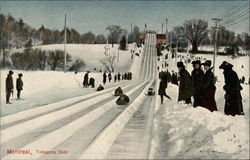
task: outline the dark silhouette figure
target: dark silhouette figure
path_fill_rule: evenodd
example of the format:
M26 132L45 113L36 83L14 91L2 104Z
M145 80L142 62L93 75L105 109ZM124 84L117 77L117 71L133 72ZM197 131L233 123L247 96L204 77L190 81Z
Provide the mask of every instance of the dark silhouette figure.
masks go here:
M90 72L88 70L87 73L84 75L83 86L85 88L89 87L88 86L88 75Z
M97 91L105 90L104 89L104 87L100 84L97 89Z
M202 91L202 82L204 74L205 73L201 70L200 66L201 67L200 61L198 60L199 61L194 61L192 62L194 69L191 74L193 90L193 96L194 100L193 107L201 106L202 96L201 97Z
M119 96L123 94L123 89L122 91L121 87L118 87L115 91L114 96Z
M167 81L162 78L160 82L160 83L158 91L158 95L160 95L161 99L161 104L163 104L163 96L168 97L166 98L171 99L166 93L165 89L167 88Z
M90 85L93 89L95 86L95 79L94 78L90 78L89 81L89 87Z
M13 76L13 71L9 71L9 74L8 74L5 82L6 86L6 104L11 104L9 100L10 98L11 92L13 95L13 88L14 90L13 81L12 74Z
M22 75L23 77L22 73L18 74L19 77L17 78L16 83L17 95L17 99L20 99L21 91L23 90L23 86Z
M109 84L111 82L112 78L112 77L111 73L108 74Z
M118 82L120 82L121 76L121 75L118 71Z
M238 76L236 72L232 70L233 65L225 61L220 65L220 67L219 68L224 70L223 74L224 74L225 81L225 85L223 87L226 93L225 96L225 107L224 111L226 115L233 115L231 116L240 115L244 115L243 107L242 102L242 97L240 92L242 89Z
M116 103L118 105L125 105L129 103L129 101L130 101L128 96L124 94L123 94L121 95L120 96L117 100Z
M107 80L106 70L103 75L103 82L104 86L106 82Z
M178 61L177 66L179 70L180 80L179 88L178 101L185 101L186 104L190 104L191 103L192 89L191 77L188 71L186 70L184 64L183 66L183 62L179 62Z
M214 67L210 68L212 62L210 60L206 60L205 63L203 63L201 64L205 66L204 67L205 73L203 77L201 86L202 88L202 99L201 106L205 108L206 108L212 112L215 111L217 111L217 106L215 100L215 94L216 88L214 82L215 84L215 80L214 75L211 70Z

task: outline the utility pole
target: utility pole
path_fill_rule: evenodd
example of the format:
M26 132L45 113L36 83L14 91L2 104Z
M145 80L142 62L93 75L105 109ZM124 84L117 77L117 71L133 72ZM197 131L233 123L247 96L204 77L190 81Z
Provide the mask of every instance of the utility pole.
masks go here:
M66 58L67 60L66 53L66 42L67 44L66 40L67 42L66 29L66 13L65 15L65 19L64 32L64 72L66 72L66 64L67 66L66 62L67 64Z
M214 49L214 53L213 62L214 66L213 71L215 77L215 58L217 54L218 50L217 45L217 31L219 30L218 26L218 22L222 21L222 19L216 18L212 18L211 21L212 19L215 23L215 27L213 29L215 30L215 34Z
M162 35L163 33L163 22L162 24Z
M168 44L168 28L167 30L168 19L166 17L166 44Z

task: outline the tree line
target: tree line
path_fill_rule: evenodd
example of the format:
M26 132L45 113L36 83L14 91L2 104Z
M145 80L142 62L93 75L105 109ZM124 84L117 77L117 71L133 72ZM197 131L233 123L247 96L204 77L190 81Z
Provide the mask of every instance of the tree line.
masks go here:
M53 71L58 70L64 70L64 51L60 50L55 50L47 51L39 49L27 48L23 50L25 51L19 52L14 52L10 57L12 63L7 63L8 67L23 70L51 70ZM83 60L79 59L72 60L72 58L68 53L66 54L67 60L67 64L68 64L66 68L68 71L73 71L77 72L82 69L86 66L85 62Z
M193 19L191 20L186 20L182 25L174 27L172 31L168 34L168 39L172 39L172 44L171 42L172 47L176 47L178 42L178 46L186 47L188 41L192 45L192 49L191 52L194 53L198 53L198 46L202 44L203 45L209 45L214 44L215 40L215 30L213 29L209 29L208 26L208 22L202 19ZM234 32L229 30L225 27L221 26L218 31L217 34L217 42L218 46L225 46L229 47L235 51L232 52L239 50L239 46L246 50L250 50L250 37L247 33L237 34Z

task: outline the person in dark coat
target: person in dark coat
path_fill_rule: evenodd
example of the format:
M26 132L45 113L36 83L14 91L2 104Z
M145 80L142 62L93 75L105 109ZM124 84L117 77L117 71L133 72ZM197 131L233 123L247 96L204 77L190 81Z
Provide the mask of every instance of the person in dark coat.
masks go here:
M242 75L241 82L242 83L244 84L245 81L245 77L243 76Z
M121 95L120 96L117 100L116 103L118 105L125 105L129 103L129 101L130 101L128 96L124 94L123 94Z
M105 90L104 89L104 87L100 84L97 89L97 91Z
M214 75L211 70L212 70L211 63L213 63L209 60L206 60L205 63L200 64L204 66L204 70L205 72L202 80L201 89L202 97L201 106L205 108L206 108L212 112L215 111L217 111L217 106L215 100L215 94L216 88L214 83L215 83Z
M16 79L16 83L17 95L17 99L20 99L21 90L23 90L23 83L22 78L23 74L21 73L17 75L20 76Z
M91 77L89 80L89 87L90 85L93 89L95 86L95 79Z
M112 78L112 77L111 73L108 74L109 84L111 82Z
M240 115L244 115L243 107L242 102L242 97L240 92L242 89L238 76L236 72L232 70L233 65L225 61L219 66L219 68L224 70L223 74L224 74L225 81L225 85L223 87L226 93L225 96L225 107L224 111L226 115L233 115L231 116Z
M183 66L183 62L178 62L177 65L179 72L180 77L179 92L178 97L178 101L185 101L186 105L187 104L191 103L192 90L192 86L191 77L188 71L186 70L184 64Z
M121 76L121 75L118 71L118 77L117 75L118 82L120 82Z
M103 74L103 82L104 86L105 84L107 80L106 70Z
M88 70L87 73L84 75L83 86L85 88L89 87L88 86L88 75L90 72Z
M166 75L168 83L169 82L173 81L172 80L172 77L170 72L167 70Z
M193 107L201 106L201 99L202 101L201 92L201 88L202 80L204 73L201 69L201 65L199 60L192 62L194 69L191 74L193 90L193 99L194 97Z
M127 73L124 73L124 80L127 80Z
M117 79L117 75L115 75L114 77L114 81L115 83Z
M123 89L122 91L121 87L118 87L115 91L114 96L119 96L123 94Z
M178 83L177 72L176 74L173 70L172 73L171 80L172 84L178 85Z
M165 91L167 87L167 81L166 80L162 78L160 82L158 91L158 95L160 95L161 99L161 104L163 104L163 96L168 97L166 98L171 99L166 93L166 91Z
M9 74L8 74L5 82L6 86L6 104L11 104L9 100L10 98L11 92L13 95L13 90L14 88L12 74L13 76L13 71L9 71Z

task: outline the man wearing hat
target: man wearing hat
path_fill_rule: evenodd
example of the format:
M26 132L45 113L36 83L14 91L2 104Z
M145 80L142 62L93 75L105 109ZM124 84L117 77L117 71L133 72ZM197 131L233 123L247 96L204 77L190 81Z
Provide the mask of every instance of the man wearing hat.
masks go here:
M87 88L89 83L88 81L89 77L88 79L88 75L90 72L88 70L87 72L84 76L83 84L83 88Z
M19 75L18 73L18 79L17 77L16 83L17 95L17 99L20 99L21 90L23 90L23 85L22 76L23 76L21 72Z
M201 87L202 97L201 106L205 108L206 108L212 112L213 111L217 111L217 105L216 107L215 97L214 99L216 88L214 82L214 75L211 70L212 70L213 67L211 67L212 62L210 60L206 60L205 63L200 64L204 66L204 70L205 72L202 81Z
M191 103L192 90L192 86L191 77L188 71L186 70L184 64L183 66L183 62L178 62L177 65L179 72L180 77L179 92L178 97L178 101L185 101L186 105L187 104Z
M201 93L201 89L202 79L204 75L204 73L201 69L201 64L200 60L196 60L198 61L193 61L192 64L193 64L193 68L194 68L191 74L193 90L193 96L194 100L193 107L201 106L201 99L202 101Z
M226 93L225 96L225 107L224 111L226 115L233 115L231 116L240 115L244 115L243 107L242 102L242 97L240 91L241 90L242 90L239 79L236 72L232 70L233 65L225 61L219 66L219 68L224 70L223 74L224 74L225 81L225 85L223 87Z
M11 93L13 93L14 86L13 85L13 81L12 74L13 76L13 71L10 70L8 75L7 76L5 83L6 85L6 104L11 104L9 100L10 98Z

